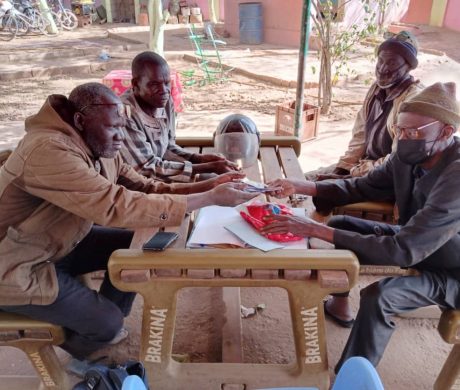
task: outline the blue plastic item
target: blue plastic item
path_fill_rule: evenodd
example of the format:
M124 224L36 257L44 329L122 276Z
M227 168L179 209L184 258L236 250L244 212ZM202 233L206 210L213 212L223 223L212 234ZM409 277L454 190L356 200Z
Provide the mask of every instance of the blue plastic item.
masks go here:
M147 390L146 386L145 385L140 377L136 375L128 375L123 382L121 390Z
M379 376L373 365L366 359L362 357L351 357L344 363L339 372L334 383L333 390L349 390L351 384L353 389L354 390L385 390Z
M345 362L341 368L338 374L331 390L385 390L376 370L368 360L362 357L352 357ZM258 389L261 390L317 390L317 388L307 387L284 387L280 388Z
M245 44L261 44L263 41L263 22L262 3L239 3L239 27L240 43Z

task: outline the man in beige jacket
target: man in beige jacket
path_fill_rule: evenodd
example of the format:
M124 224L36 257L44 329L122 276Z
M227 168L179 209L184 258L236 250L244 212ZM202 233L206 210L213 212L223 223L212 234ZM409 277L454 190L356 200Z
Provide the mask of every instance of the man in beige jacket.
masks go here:
M384 162L395 147L396 139L393 131L400 105L406 100L422 90L420 84L410 75L410 71L416 68L418 64L417 56L418 46L416 38L410 33L405 30L384 41L378 48L378 57L375 70L376 82L372 84L365 98L363 105L358 113L352 132L352 138L344 155L340 157L337 163L305 174L307 179L314 180L334 179L363 176L371 170Z
M61 95L51 95L37 114L28 118L25 123L26 134L0 170L0 310L22 314L62 326L66 332L66 341L60 346L77 359L82 359L111 341L122 330L123 318L128 315L135 295L114 289L107 274L98 293L81 284L75 277L88 272L106 269L110 254L117 249L129 247L133 233L130 229L138 227L179 225L187 212L208 205L237 205L257 195L243 192L244 185L240 183L224 183L242 175L237 173L228 174L201 183L183 184L157 183L140 175L122 161L119 151L123 142L123 127L126 121L124 104L106 87L95 82L76 87L67 98Z

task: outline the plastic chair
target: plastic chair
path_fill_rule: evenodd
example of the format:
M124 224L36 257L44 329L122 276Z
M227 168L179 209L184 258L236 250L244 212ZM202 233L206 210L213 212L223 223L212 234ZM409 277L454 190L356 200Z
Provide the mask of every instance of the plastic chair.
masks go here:
M124 381L123 380L122 389L120 390L147 390L146 386L145 385L140 377L136 375L131 375L127 377L126 377Z
M376 370L368 360L362 357L352 357L344 363L339 372L333 385L332 390L385 390ZM260 390L318 390L315 388L307 387L285 387L281 388L259 389Z

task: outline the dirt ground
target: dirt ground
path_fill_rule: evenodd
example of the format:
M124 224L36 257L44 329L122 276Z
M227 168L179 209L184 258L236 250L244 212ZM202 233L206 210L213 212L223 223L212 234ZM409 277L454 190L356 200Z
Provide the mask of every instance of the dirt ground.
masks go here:
M255 120L263 133L273 132L275 107L281 102L295 98L295 89L276 85L234 73L227 82L201 86L183 86L184 110L178 117L178 135L211 135L219 120L230 113L239 112L247 114ZM440 338L436 330L437 321L429 319L408 319L396 318L397 329L378 369L386 388L392 390L415 389L430 389L450 348ZM372 48L361 47L362 53L351 59L358 74L341 81L335 92L333 113L328 117L321 117L318 139L303 145L300 161L305 171L334 162L345 148L349 138L351 126L367 89L366 81L373 75L373 63L369 59ZM282 289L246 288L242 290L242 302L244 306L250 307L260 303L266 304L267 308L257 316L243 320L245 361L255 363L287 363L292 361L295 355L289 318L289 311L286 293ZM218 312L222 305L219 289L202 289L182 290L179 300L176 336L174 344L174 353L187 355L193 362L217 361L221 351ZM37 111L47 96L53 93L68 94L76 85L91 81L99 81L108 72L101 71L86 75L78 75L15 80L0 83L0 147L14 145L23 134L18 129L18 123ZM447 81L452 79L460 81L460 65L449 57L423 53L420 56L420 67L413 73L427 85L436 80ZM110 359L120 361L138 356L142 299L138 296L132 313L125 323L130 332L129 340L102 351L96 355L108 355ZM32 369L27 361L16 351L4 348L0 353L0 375L32 374ZM347 338L349 331L327 322L329 362L332 376L332 369L339 357ZM357 310L359 290L376 278L367 276L360 279L359 286L352 291L353 308ZM182 60L175 59L169 61L171 68L180 71L193 69L195 64ZM258 66L270 67L270 61L276 61L276 52L263 64L257 62ZM314 104L315 89L306 90L307 99ZM240 60L251 67L249 55ZM458 39L448 47L458 49ZM295 79L295 70L286 69L286 73L291 73ZM60 352L59 356L66 361L67 354ZM288 59L295 64L295 54Z

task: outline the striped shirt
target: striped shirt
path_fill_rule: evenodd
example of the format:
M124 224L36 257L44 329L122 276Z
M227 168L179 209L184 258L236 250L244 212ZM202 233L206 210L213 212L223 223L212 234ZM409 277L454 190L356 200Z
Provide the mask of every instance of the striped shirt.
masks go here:
M137 171L145 176L166 181L189 182L192 177L192 163L188 160L194 155L175 144L175 115L173 109L173 103L171 97L165 108L158 108L153 116L148 115L139 107L131 88L121 96L123 103L131 106L131 118L127 120L127 124L125 128L125 139L121 154L125 162L134 167Z

